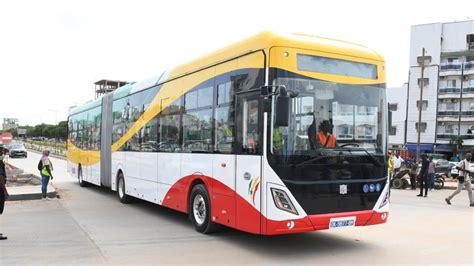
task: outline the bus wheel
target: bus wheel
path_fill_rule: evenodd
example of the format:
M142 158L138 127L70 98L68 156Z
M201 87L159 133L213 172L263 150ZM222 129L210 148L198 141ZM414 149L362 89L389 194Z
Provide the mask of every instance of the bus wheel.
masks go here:
M126 194L125 183L123 174L120 172L117 179L117 192L120 202L125 203L130 203L131 201L131 197Z
M78 169L78 182L80 186L81 187L85 187L87 186L87 182L83 180L83 173L82 168L79 164Z
M193 187L190 197L189 204L189 214L193 224L195 228L198 232L206 234L214 232L218 228L216 224L211 221L211 209L209 197L206 187L202 184L198 184Z

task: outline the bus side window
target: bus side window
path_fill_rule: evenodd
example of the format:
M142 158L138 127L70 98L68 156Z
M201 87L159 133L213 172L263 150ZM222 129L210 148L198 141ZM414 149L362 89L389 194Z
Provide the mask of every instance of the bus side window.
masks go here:
M244 99L242 106L242 134L242 149L245 153L252 154L256 154L260 150L258 129L259 130L258 120L259 116L259 101L256 99Z

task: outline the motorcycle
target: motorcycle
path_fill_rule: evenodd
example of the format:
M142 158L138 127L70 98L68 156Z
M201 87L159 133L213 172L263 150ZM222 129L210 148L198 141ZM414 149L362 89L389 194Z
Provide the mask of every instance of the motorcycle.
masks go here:
M438 190L442 189L444 187L445 177L446 179L446 175L443 171L442 173L435 173L434 180L434 188Z

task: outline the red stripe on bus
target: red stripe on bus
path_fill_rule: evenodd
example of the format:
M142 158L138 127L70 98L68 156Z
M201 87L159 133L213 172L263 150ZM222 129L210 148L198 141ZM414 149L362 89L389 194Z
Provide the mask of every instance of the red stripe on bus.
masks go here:
M371 210L328 214L316 215L310 215L302 218L279 221L268 219L247 201L233 190L221 182L213 178L202 175L191 175L182 178L175 183L167 193L161 205L186 213L188 212L188 202L191 185L194 181L200 180L205 184L208 190L211 203L211 216L214 222L243 231L256 234L274 235L279 234L286 234L328 229L329 225L330 219L335 218L356 216L356 226L361 226L385 223L387 220L388 213L381 213ZM212 191L218 191L221 193L215 193Z

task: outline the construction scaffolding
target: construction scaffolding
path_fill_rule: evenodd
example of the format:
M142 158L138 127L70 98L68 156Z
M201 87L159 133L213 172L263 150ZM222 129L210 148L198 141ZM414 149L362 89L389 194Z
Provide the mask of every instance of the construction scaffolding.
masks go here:
M96 99L101 96L105 94L113 91L116 89L129 83L129 82L124 81L108 80L103 79L94 83L95 85L95 97Z

